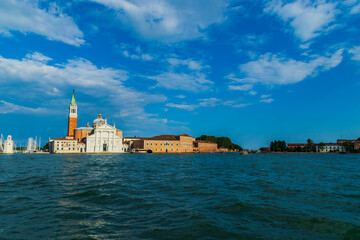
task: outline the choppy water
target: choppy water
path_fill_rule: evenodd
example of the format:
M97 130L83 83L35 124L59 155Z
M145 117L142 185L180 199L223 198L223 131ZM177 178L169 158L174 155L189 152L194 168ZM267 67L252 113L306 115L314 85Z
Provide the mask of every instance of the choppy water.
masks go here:
M286 154L282 155L262 154L243 156L236 154L151 155L40 155L16 154L10 156L0 155L0 239L360 239L360 155L326 155Z

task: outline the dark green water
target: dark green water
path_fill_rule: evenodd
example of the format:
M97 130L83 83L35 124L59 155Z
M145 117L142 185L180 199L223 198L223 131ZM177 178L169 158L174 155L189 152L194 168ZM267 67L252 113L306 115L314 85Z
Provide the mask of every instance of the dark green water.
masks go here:
M0 155L0 239L360 239L360 155L326 155L286 154L282 155L262 154L243 156L231 153L227 154L158 155L41 155L15 154L10 156Z

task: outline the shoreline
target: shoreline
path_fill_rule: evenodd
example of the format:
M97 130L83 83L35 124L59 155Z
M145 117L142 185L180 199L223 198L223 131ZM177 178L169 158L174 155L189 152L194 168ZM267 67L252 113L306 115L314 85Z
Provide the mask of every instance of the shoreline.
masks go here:
M334 152L326 152L322 153L318 152L265 152L260 154L360 154L360 153L350 153Z
M174 155L193 154L215 154L234 153L240 153L238 152L211 152L205 153L207 152L199 153L190 153L192 152L184 153L141 153L127 152L123 152L117 153L119 152L93 153L58 153L42 152L40 153L35 152L31 153L21 153L24 154L42 154L61 155L112 155L129 154L148 155Z

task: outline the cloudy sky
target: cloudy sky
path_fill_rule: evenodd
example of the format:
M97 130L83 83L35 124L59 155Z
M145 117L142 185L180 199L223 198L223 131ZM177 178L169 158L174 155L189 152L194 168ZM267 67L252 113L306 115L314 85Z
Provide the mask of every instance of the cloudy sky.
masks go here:
M63 137L67 131L67 111L73 89L75 89L79 115L78 125L83 126L94 120L99 112L118 128L124 130L124 136L151 136L161 134L179 134L228 136L243 147L254 148L268 145L269 141L280 138L291 142L305 142L308 137L317 142L321 141L334 142L338 138L360 138L360 115L359 111L360 81L360 0L326 1L295 0L291 1L273 0L110 0L38 1L22 0L8 0L0 2L0 115L1 131L4 135L11 134L18 144L24 144L28 137L41 136L44 144L49 137Z

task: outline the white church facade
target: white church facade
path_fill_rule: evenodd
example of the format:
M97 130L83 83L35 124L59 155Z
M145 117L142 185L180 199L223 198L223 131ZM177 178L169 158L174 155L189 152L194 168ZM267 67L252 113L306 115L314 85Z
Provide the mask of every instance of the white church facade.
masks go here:
M49 151L52 153L120 153L129 152L129 148L127 144L123 142L123 138L122 131L108 124L106 119L102 118L101 114L94 120L91 128L88 122L87 127L81 127L77 128L77 105L75 99L74 92L70 103L68 119L68 136L56 139L50 139L49 146Z
M86 153L106 153L104 152L113 153L120 153L127 151L126 147L124 150L123 142L122 131L120 131L113 126L107 124L107 119L102 119L101 114L99 114L97 119L94 120L93 125L93 129L90 134L88 134L85 140L86 148Z

